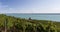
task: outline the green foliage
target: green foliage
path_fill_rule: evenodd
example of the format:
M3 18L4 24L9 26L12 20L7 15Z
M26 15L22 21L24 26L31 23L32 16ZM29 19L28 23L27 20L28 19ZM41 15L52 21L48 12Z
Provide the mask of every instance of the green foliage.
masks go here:
M51 22L47 20L31 20L33 19L29 20L20 18L17 18L13 16L7 16L3 14L0 14L0 29L2 32L4 28L5 30L4 26L5 28L5 24L6 24L6 27L8 28L6 28L8 32L11 32L9 31L14 32L56 32L60 30L56 28L58 28L59 27L55 27L57 26L59 26L60 25L60 24L59 25L56 24L58 24L58 22L52 22L51 20ZM49 23L48 24L48 22L49 22ZM6 23L5 23L5 22L6 22Z
M57 32L56 27L57 26L53 25L53 22L48 23L48 26L46 28L46 32Z

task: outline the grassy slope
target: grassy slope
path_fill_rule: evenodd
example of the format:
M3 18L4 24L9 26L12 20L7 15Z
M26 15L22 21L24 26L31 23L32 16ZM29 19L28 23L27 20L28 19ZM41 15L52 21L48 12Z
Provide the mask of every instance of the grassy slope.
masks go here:
M12 16L7 16L2 14L0 15L0 24L1 24L0 27L1 25L5 25L3 23L7 17L8 18L8 21L11 21L12 22L18 19L21 21L21 20L24 20L29 22L29 20L18 18ZM39 22L46 26L48 24L48 20L32 20L32 21L30 21L31 23L39 23ZM60 30L60 22L55 22L53 21L55 25L57 26L57 30ZM8 25L11 25L12 26L13 23L12 24L9 23ZM2 24L1 24L2 23Z

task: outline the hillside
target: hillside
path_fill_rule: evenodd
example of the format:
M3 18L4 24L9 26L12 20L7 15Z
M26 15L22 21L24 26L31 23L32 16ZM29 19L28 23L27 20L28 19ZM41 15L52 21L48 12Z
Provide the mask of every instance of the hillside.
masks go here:
M0 31L4 31L5 28L8 32L13 31L13 32L17 32L18 30L19 32L36 32L36 31L41 32L44 31L47 32L50 31L51 32L51 31L54 31L54 28L56 31L60 32L59 30L60 30L60 22L57 22L57 21L49 21L49 20L34 20L34 19L29 20L29 19L18 18L13 16L8 16L3 14L0 14L0 27L1 28ZM51 28L49 28L50 30L47 31L46 27L50 26L49 27L53 27L52 29ZM50 30L51 30L51 31Z

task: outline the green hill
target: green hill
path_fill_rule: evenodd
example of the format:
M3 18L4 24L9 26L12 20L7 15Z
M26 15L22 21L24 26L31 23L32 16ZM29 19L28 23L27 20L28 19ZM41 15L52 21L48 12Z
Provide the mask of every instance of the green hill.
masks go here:
M18 18L13 16L9 16L2 14L0 14L0 31L4 31L4 29L5 29L9 32L11 31L15 32L19 31L17 32L37 32L35 31L40 32L50 32L48 31L53 32L60 32L60 22L47 20L37 20L33 19L29 20L29 19ZM47 28L48 26L48 30ZM7 27L5 27L5 26L6 26Z

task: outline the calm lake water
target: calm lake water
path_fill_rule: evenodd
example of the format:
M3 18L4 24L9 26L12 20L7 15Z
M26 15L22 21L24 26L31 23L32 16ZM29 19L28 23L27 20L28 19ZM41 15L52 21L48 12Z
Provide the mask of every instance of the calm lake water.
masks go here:
M28 14L16 13L12 13L10 14L5 14L9 16L21 17L19 18L24 18L28 19L30 16L32 19L43 20L49 20L56 21L60 21L60 14L56 15L58 14Z

